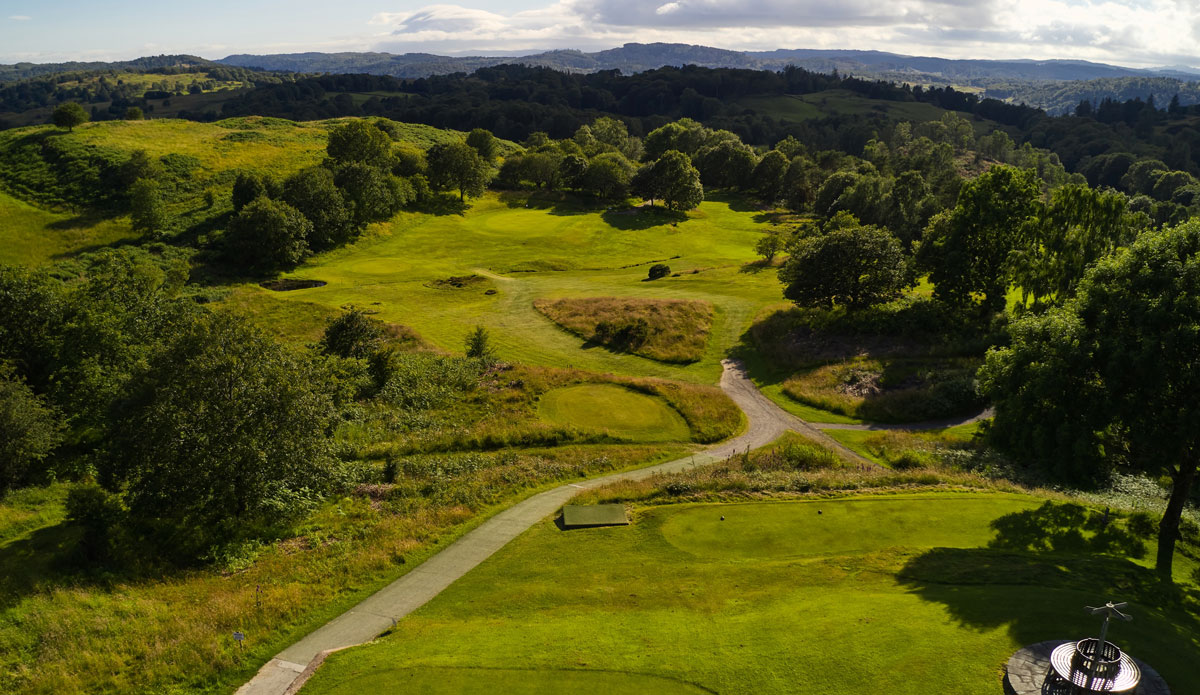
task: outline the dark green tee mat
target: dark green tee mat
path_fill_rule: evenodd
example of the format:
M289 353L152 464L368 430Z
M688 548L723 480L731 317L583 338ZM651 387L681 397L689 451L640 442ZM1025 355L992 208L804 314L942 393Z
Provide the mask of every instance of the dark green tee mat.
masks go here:
M579 528L603 526L628 525L629 521L624 504L601 504L599 505L567 505L563 507L563 517L562 524L564 528Z

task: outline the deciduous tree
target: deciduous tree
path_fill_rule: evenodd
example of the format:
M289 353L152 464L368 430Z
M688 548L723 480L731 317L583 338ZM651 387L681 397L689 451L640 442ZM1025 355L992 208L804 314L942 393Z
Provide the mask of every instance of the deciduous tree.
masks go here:
M76 126L86 123L90 118L89 114L80 104L73 102L66 102L56 107L53 112L52 116L53 124L60 128L67 128L70 132Z
M885 230L875 227L856 225L842 226L819 236L796 239L788 248L789 256L778 273L785 286L784 296L800 306L830 307L839 303L851 308L860 308L892 300L900 296L905 288L913 283L906 258L897 239Z
M122 492L133 520L156 531L176 551L191 555L212 543L239 536L249 536L306 512L328 486L334 463L328 447L334 412L324 376L311 364L238 317L216 312L199 318L170 339L134 379L117 408L100 476L106 488Z
M980 374L981 389L995 402L996 414L991 433L992 441L1007 451L1078 478L1102 477L1107 469L1126 467L1171 477L1172 489L1159 529L1156 570L1169 580L1182 509L1196 485L1200 443L1200 221L1160 231L1145 232L1127 248L1102 259L1086 272L1076 294L1061 307L1013 322L1011 346L991 351Z
M427 154L430 183L436 188L442 190L457 189L460 194L460 201L464 201L467 196L481 196L485 190L489 179L490 167L474 148L462 141L447 143L439 143L430 148Z

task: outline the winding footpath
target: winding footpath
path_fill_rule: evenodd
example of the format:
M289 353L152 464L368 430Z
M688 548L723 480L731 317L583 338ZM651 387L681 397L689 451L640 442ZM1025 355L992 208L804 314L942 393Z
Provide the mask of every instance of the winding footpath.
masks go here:
M739 362L724 360L720 386L745 413L748 425L741 435L689 457L644 468L562 485L528 498L494 516L405 575L276 655L248 682L237 691L237 695L290 695L298 690L331 651L369 642L432 598L526 530L557 511L579 492L619 481L635 481L723 460L733 455L769 444L788 431L798 431L829 446L841 457L856 464L875 465L807 423L777 407L753 385Z

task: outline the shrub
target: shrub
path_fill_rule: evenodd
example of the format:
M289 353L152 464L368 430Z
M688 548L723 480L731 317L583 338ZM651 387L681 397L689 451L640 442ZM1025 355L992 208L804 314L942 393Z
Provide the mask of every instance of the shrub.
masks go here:
M35 465L42 461L60 443L62 425L54 413L23 381L4 370L0 363L0 492L28 480Z
M648 280L656 280L670 275L671 270L667 264L655 264L650 267L648 273Z
M65 504L67 519L82 528L82 535L78 547L78 551L85 562L103 562L109 558L113 549L113 532L125 516L125 511L120 498L93 483L77 486L69 491Z

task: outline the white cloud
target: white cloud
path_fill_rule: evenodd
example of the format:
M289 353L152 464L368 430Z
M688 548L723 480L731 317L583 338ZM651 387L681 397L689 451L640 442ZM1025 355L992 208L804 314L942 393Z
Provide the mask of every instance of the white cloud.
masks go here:
M874 0L558 0L541 8L505 14L475 7L439 3L408 12L379 12L369 22L383 31L374 47L380 50L455 53L507 52L513 54L555 48L601 49L628 42L673 42L699 44L738 50L768 50L776 48L834 48L883 50L911 54L969 58L1075 58L1135 65L1174 63L1200 64L1195 47L1200 39L1200 4L1192 0L891 0L885 3Z
M14 21L28 21L32 20L32 16L22 15L13 15L8 17L9 20Z

